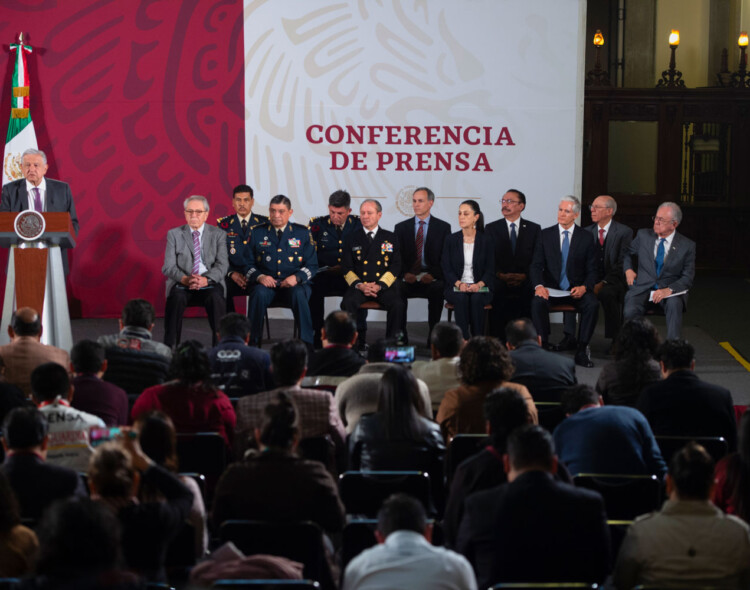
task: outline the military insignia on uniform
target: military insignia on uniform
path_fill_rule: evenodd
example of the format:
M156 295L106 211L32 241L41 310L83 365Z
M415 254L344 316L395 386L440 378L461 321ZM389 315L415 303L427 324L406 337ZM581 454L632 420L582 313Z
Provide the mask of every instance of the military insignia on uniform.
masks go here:
M301 245L301 240L300 240L296 238L290 238L288 241L290 247L293 248L299 248Z
M316 224L317 225L314 225L310 228L312 232L318 232L320 230L320 226Z
M298 257L299 262L302 262L303 261L303 257L301 256Z
M292 263L294 259L294 258L295 257L291 256L289 257L288 258L290 263Z
M236 250L233 246L230 250L230 254L232 254L232 255L236 254Z
M223 229L225 229L229 228L229 223L225 221L223 221L220 223L220 227Z
M387 241L384 241L381 245L381 253L392 252L393 252L393 244Z
M238 237L238 234L236 232L230 231L231 232L227 232L227 236L230 237Z
M326 237L324 236L328 236L328 232L323 232L323 236Z
M271 256L267 256L266 259L267 262L270 262L271 260Z
M267 237L264 237L263 241L260 244L261 247L266 247L270 246L270 242L269 242Z

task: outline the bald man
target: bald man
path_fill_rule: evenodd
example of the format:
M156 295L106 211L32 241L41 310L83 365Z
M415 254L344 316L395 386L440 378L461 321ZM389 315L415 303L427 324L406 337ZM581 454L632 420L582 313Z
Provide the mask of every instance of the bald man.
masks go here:
M65 351L53 346L40 343L42 332L41 320L37 311L29 307L18 309L12 316L11 323L8 327L8 333L11 340L9 344L0 347L0 354L6 366L5 376L7 381L19 387L28 398L31 394L30 377L33 370L39 365L50 362L58 363L67 369L70 363L69 354Z

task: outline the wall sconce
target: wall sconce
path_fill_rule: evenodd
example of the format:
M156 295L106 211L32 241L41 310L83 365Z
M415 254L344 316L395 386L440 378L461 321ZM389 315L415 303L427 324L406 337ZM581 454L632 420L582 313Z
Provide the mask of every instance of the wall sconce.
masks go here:
M601 69L601 48L604 44L604 38L601 30L597 29L593 39L593 43L595 47L596 59L594 70L588 72L586 76L585 85L590 86L611 86L611 84L608 71Z
M669 69L662 72L662 77L658 82L656 87L678 88L684 88L685 84L682 79L682 72L676 70L676 60L675 56L677 47L679 46L680 38L678 30L672 30L669 36L669 44L671 51L671 56L669 65Z
M738 39L738 44L741 53L738 72L732 73L732 80L730 84L731 87L750 88L750 77L747 71L747 56L746 52L748 44L748 32L742 31Z

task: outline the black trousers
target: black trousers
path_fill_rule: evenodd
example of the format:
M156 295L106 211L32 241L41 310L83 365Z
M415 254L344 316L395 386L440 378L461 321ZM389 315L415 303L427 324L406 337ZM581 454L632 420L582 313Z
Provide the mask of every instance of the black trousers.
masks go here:
M225 312L225 306L224 291L222 286L216 285L199 290L191 290L179 285L174 285L171 290L166 300L165 311L165 330L164 343L171 347L180 342L183 317L186 307L203 306L207 313L211 331L213 346L217 344L217 328L218 322Z
M230 278L225 278L226 288L226 312L229 313L235 312L234 297L243 296L248 296L253 285L248 285L248 287L244 289L239 286Z
M403 300L404 299L406 308L408 309L408 299L421 298L428 300L428 323L429 327L428 338L428 342L433 328L440 320L442 313L444 299L443 295L444 287L444 282L441 280L434 280L428 284L417 282L410 284L401 280L400 287ZM404 314L404 321L402 329L406 335L406 314Z
M491 335L505 341L505 327L512 320L531 317L531 302L535 291L528 280L518 286L511 286L503 281L496 279L494 297L492 303L493 307L490 313L490 331Z
M341 309L355 315L359 309L359 306L366 301L376 301L385 308L387 313L386 334L386 338L395 338L402 327L405 319L406 305L401 295L398 282L395 282L392 286L386 289L381 289L376 298L368 297L363 294L360 290L354 287L349 287L342 298Z
M569 297L545 299L535 295L531 301L532 321L543 342L547 342L550 331L549 308L551 303L564 303L574 305L581 316L579 345L588 345L594 332L598 318L599 302L594 293L586 292L582 298L576 299Z
M324 273L316 274L311 283L312 288L309 303L314 333L314 343L319 346L321 338L321 329L324 325L325 305L325 297L330 296L343 296L349 287L342 275L325 272ZM367 310L358 310L355 315L357 326L357 330L363 338L367 330Z
M608 284L603 284L597 296L603 312L605 329L605 337L609 339L615 339L622 325L623 309L623 302L625 290L622 286ZM569 312L564 314L564 333L575 338L575 314Z

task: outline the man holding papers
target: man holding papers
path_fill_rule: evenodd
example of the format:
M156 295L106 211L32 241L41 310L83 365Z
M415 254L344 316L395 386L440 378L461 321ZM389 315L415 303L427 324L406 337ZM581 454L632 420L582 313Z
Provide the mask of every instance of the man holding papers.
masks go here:
M667 339L679 338L681 333L682 314L687 304L687 291L692 285L695 273L695 242L675 231L682 218L681 208L674 202L663 202L658 209L654 221L653 229L640 229L626 252L623 265L629 289L625 296L624 309L624 316L626 320L644 315L646 303L650 301L661 306L665 313L667 326ZM634 267L634 257L637 257L637 273Z
M557 303L572 303L581 315L580 333L575 360L577 365L593 368L588 345L593 334L598 316L599 303L593 292L596 279L596 256L593 234L575 225L581 206L579 199L573 196L567 196L561 199L558 209L558 224L545 229L541 232L541 239L537 242L530 270L530 278L535 290L531 305L532 319L535 327L542 340L542 345L550 350L567 349L567 343L574 339L574 334L566 334L558 347L553 347L548 344L550 328L549 315L550 297Z

